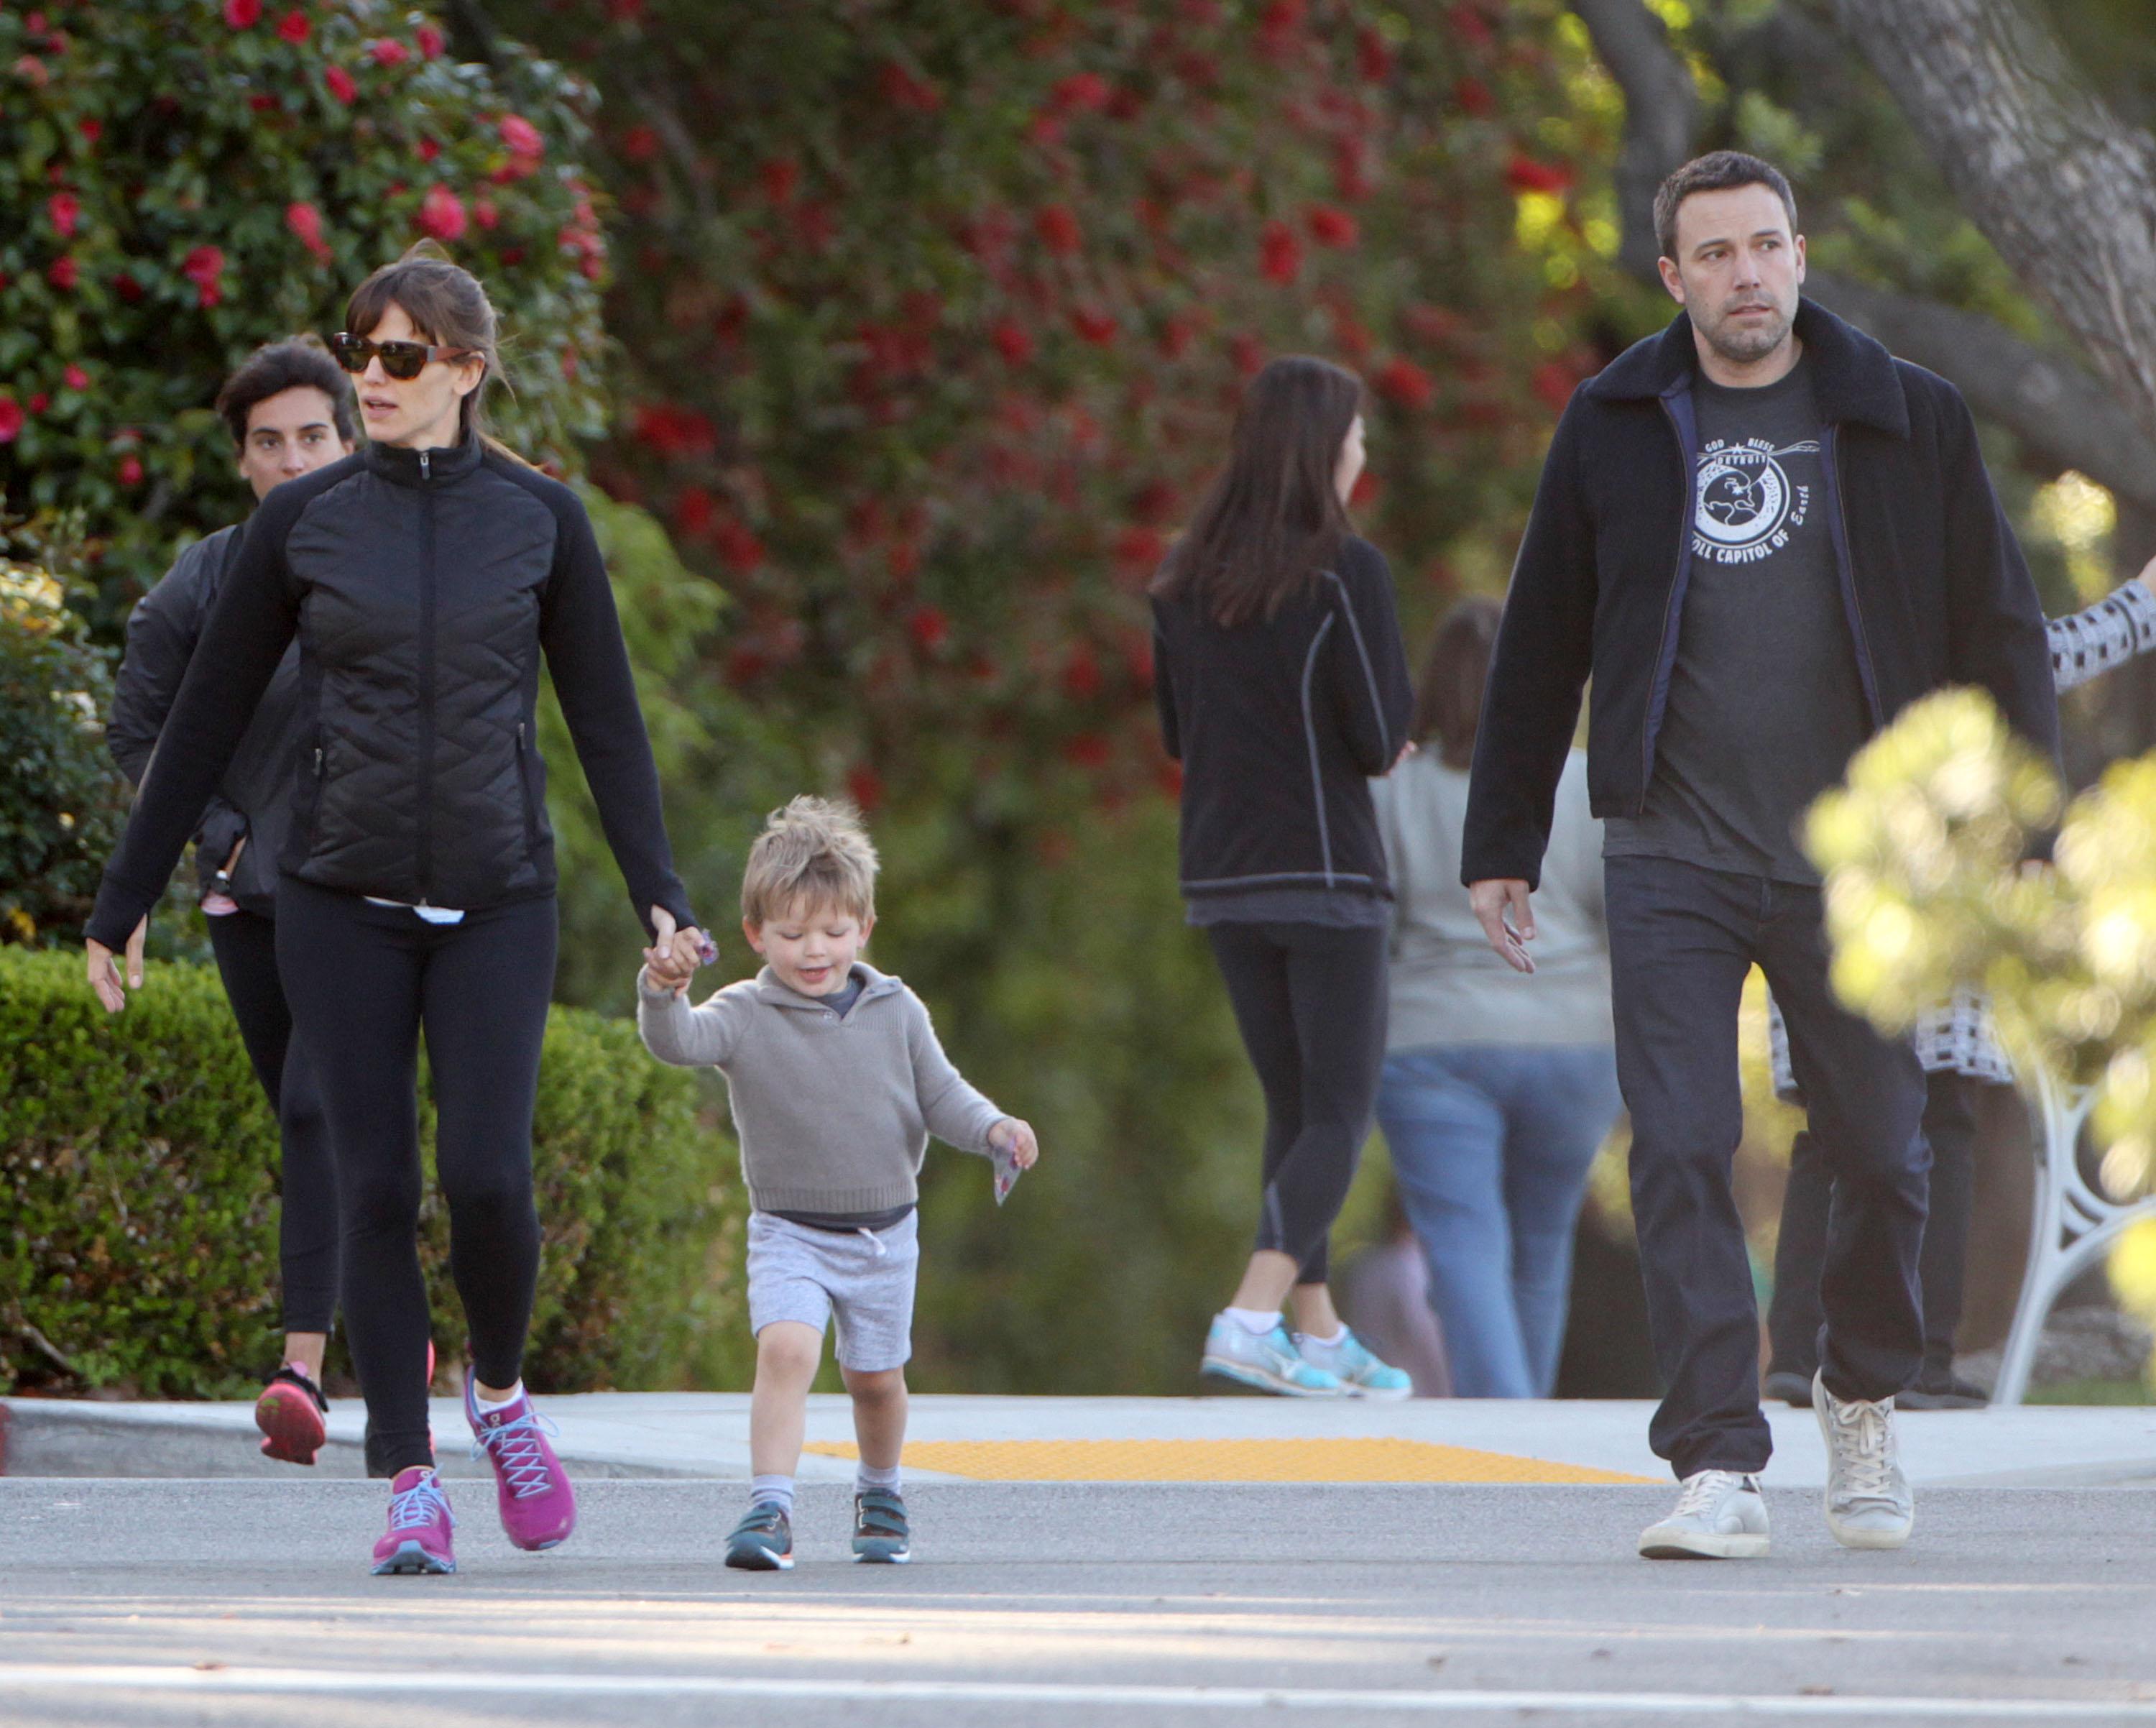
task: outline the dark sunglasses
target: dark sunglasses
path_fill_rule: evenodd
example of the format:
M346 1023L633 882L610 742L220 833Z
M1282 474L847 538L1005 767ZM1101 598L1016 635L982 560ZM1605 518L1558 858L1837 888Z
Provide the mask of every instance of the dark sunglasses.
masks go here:
M372 358L380 357L385 372L393 378L406 381L417 378L429 362L465 357L472 350L394 340L377 342L346 332L338 333L329 345L336 361L350 373L363 373Z

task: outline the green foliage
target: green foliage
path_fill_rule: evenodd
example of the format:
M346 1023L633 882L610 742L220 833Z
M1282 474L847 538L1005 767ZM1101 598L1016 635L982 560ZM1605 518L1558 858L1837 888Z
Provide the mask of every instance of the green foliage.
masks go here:
M0 558L0 944L47 941L54 925L73 927L86 916L106 855L116 842L124 814L125 784L103 748L102 720L111 702L111 676L105 655L87 643L80 622L67 607L61 584L44 568Z
M228 1396L244 1391L274 1359L277 1314L275 1132L213 970L183 964L157 966L122 1016L107 1018L83 981L80 954L0 949L0 1391L53 1375L41 1336L88 1386L125 1386L146 1396ZM535 1177L547 1237L529 1363L534 1384L561 1390L744 1383L746 1329L739 1279L742 1202L729 1144L714 1132L696 1079L650 1061L629 1026L557 1008L547 1028L535 1129ZM448 1273L446 1214L430 1193L421 1236L439 1347L446 1360L463 1353L459 1310ZM431 1168L430 1109L421 1119Z
M511 48L493 72L441 57L442 33L424 12L362 0L80 0L61 8L0 11L0 61L8 88L0 117L0 484L17 509L80 508L90 528L100 630L115 630L130 601L165 567L177 537L222 527L244 508L228 435L208 407L226 373L259 342L298 330L334 331L350 289L424 234L441 239L488 284L504 314L516 404L506 422L513 442L560 458L598 427L598 288L604 258L594 199L580 167L586 92L558 67Z

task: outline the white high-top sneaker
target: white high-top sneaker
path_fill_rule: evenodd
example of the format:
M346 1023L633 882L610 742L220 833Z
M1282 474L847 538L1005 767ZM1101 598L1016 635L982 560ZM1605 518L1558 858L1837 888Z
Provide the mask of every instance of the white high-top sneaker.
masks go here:
M1642 1531L1638 1552L1650 1559L1735 1559L1765 1557L1769 1545L1768 1515L1756 1476L1709 1468L1683 1479L1677 1504L1671 1516Z
M1812 1399L1829 1456L1829 1474L1825 1499L1825 1516L1830 1532L1844 1546L1859 1549L1897 1549L1907 1541L1913 1525L1913 1496L1900 1464L1892 1424L1893 1398L1875 1401L1838 1399L1825 1388L1822 1374L1815 1374Z

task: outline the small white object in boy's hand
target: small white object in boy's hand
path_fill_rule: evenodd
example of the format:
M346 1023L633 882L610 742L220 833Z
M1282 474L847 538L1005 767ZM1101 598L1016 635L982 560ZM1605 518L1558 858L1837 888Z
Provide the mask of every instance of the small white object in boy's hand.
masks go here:
M1004 1202L1020 1174L1036 1162L1039 1154L1037 1139L1029 1124L1019 1119L1004 1117L990 1129L988 1135L994 1172L994 1198L999 1206Z

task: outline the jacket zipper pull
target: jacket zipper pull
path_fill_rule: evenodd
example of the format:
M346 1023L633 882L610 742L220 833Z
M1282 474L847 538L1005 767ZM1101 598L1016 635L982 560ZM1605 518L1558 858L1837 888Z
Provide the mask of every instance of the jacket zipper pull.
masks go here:
M418 453L420 471L423 481L429 480L430 476L430 452L423 449Z
M314 770L317 779L322 776L324 765L324 748L317 745L314 751Z

